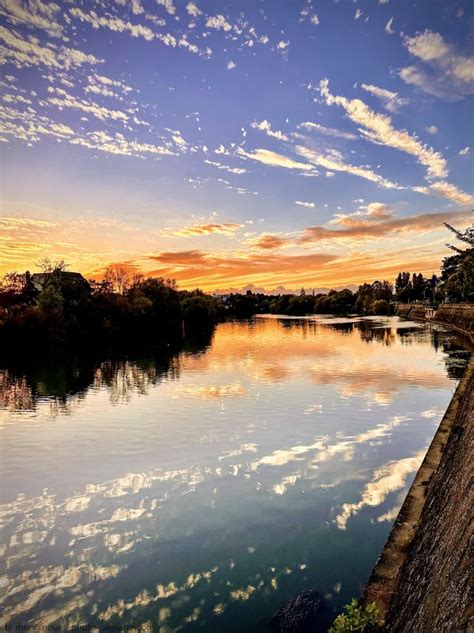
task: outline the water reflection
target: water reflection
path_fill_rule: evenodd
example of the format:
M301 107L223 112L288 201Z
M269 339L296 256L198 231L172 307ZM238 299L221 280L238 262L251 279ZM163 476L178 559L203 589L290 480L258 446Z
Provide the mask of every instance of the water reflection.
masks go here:
M257 319L247 324L227 323L218 327L213 340L192 351L172 351L124 359L76 359L24 368L5 366L0 372L2 502L0 506L2 610L0 624L56 624L66 629L78 625L132 625L163 633L200 630L257 632L281 603L302 589L315 588L325 596L328 620L364 583L449 399L469 353L458 338L438 327L388 319Z

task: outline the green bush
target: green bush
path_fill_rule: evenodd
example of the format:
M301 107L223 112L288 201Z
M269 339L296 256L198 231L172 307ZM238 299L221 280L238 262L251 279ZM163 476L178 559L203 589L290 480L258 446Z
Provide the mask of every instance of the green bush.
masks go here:
M346 605L345 613L338 615L328 633L379 633L382 629L379 620L379 613L375 604L370 604L366 606L362 606L357 599L353 599L350 605Z

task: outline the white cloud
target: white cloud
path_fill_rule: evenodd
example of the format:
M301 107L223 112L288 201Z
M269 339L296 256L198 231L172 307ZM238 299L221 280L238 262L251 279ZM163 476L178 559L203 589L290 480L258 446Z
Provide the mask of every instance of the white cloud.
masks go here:
M154 32L146 26L138 24L133 24L128 21L127 22L117 17L112 16L108 17L98 16L95 12L85 13L79 8L75 7L70 10L71 15L83 22L89 23L94 29L98 29L104 27L116 32L129 32L134 37L141 37L148 41L153 40L155 36Z
M357 20L363 15L363 12L359 9L357 9L354 16L354 19Z
M276 138L280 140L284 140L285 141L289 139L285 134L280 131L276 130L276 131L272 130L271 124L266 120L264 120L260 122L255 121L251 124L253 128L255 128L265 132L268 136Z
M447 164L441 153L437 152L422 143L413 135L404 130L400 131L394 128L390 116L379 114L370 109L365 103L358 99L351 100L341 96L332 95L329 91L328 80L321 80L320 85L320 92L328 105L336 104L344 108L348 117L355 123L362 127L358 129L366 139L376 144L383 145L402 151L417 158L418 162L427 168L427 178L444 178L447 174Z
M358 137L352 133L340 130L333 128L329 128L316 123L310 122L302 122L297 128L304 128L310 131L315 131L328 136L350 140L357 140Z
M295 203L297 205L307 208L315 208L315 204L312 202L308 202L296 200Z
M296 169L304 171L313 171L314 167L307 163L299 162L281 154L265 149L256 149L252 153L244 151L241 147L236 151L240 156L254 160L263 163L263 164L291 169Z
M474 200L471 195L461 191L453 184L444 181L440 181L432 184L427 187L413 187L413 191L427 195L436 195L436 196L449 199L460 204L472 204Z
M314 25L319 25L320 23L320 22L319 18L317 14L313 14L310 20L310 23Z
M335 519L338 528L342 530L346 529L347 523L350 517L356 514L364 507L375 507L383 503L389 494L397 490L404 488L407 479L410 474L418 469L426 452L422 450L410 457L388 463L375 471L372 481L366 485L358 503L347 503L343 504L341 513Z
M429 134L433 135L437 134L439 130L438 129L435 125L432 125L428 127L427 126L426 130Z
M452 101L474 92L474 58L466 56L457 52L454 46L446 42L440 34L427 30L412 36L405 36L403 43L410 53L425 64L426 70L417 65L408 66L401 69L399 73L402 80L409 84L416 85L429 94Z
M206 26L218 30L222 30L226 32L232 30L232 25L227 21L223 15L219 14L215 16L209 17L206 23Z
M121 111L114 110L110 110L105 107L101 106L94 102L83 100L69 94L62 89L56 88L49 86L48 88L48 92L59 95L59 97L49 97L46 103L62 108L73 108L93 115L97 118L104 121L108 119L117 120L124 122L128 121L128 115Z
M197 17L203 13L194 2L189 2L186 6L186 11L187 9L188 14L194 17Z
M394 29L392 28L393 20L395 18L391 17L388 21L385 26L385 30L387 33L391 35L395 33Z
M469 146L466 146L466 147L460 150L459 153L460 156L469 156L470 152L470 150Z
M297 153L304 157L312 163L325 169L331 172L343 172L360 177L375 183L385 188L392 189L400 188L398 185L388 180L377 174L367 167L362 167L354 166L343 161L342 157L334 155L322 155L311 149L299 145L296 149Z
M156 0L157 4L162 5L170 15L174 15L176 13L176 9L173 4L173 0Z
M281 50L283 50L289 47L290 42L289 41L285 41L281 40L277 45L277 48Z
M227 70L231 70L235 69L237 65L232 61L229 61L227 65Z
M27 2L20 2L17 0L1 0L0 5L0 14L13 24L18 25L22 24L44 30L50 37L62 37L63 27L58 23L57 19L60 8L57 4L44 2L40 0L30 0Z
M243 168L236 168L225 165L218 162L205 159L204 161L205 163L216 167L221 170L227 171L227 172L240 175L241 174L247 173L247 170Z
M389 90L381 88L371 84L367 84L363 83L361 86L364 90L372 94L381 100L384 108L391 112L397 112L399 108L408 104L409 100L405 98L399 97L397 92L393 92Z
M17 34L0 25L0 40L4 41L7 46L0 46L0 65L10 62L19 68L31 66L44 66L61 70L68 70L74 66L79 66L83 64L95 64L103 62L92 55L75 49L69 48L63 46L54 50L50 48L42 47L34 41L27 40L22 38Z

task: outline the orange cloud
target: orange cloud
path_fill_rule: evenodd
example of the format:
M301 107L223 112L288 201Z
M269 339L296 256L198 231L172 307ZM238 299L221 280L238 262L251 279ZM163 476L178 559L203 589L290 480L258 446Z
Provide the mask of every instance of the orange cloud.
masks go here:
M255 239L250 241L249 245L256 248L264 249L268 250L275 249L279 248L287 244L291 243L291 240L274 234L267 233L262 235Z
M236 223L210 223L206 224L189 226L164 234L165 237L195 237L213 234L220 234L228 236L233 236L244 225Z
M324 240L339 239L345 239L356 240L364 238L379 238L391 234L397 234L411 232L423 232L440 229L443 222L465 221L473 217L472 211L454 211L439 213L429 213L403 218L380 220L380 215L374 220L360 220L348 215L336 216L336 223L342 225L344 229L334 229L321 226L307 227L299 241L303 243L316 243Z

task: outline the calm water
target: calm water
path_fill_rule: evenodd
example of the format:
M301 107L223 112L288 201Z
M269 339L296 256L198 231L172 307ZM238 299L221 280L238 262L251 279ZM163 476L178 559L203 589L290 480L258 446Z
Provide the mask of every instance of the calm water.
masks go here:
M468 356L455 336L434 325L423 325L391 319L257 319L250 322L219 325L209 345L184 353L100 362L74 359L37 363L27 370L0 366L1 586L1 624L59 625L61 631L77 625L129 625L163 633L204 631L251 633L264 630L264 622L282 603L303 589L314 588L326 598L322 621L328 621L364 584L457 383Z

